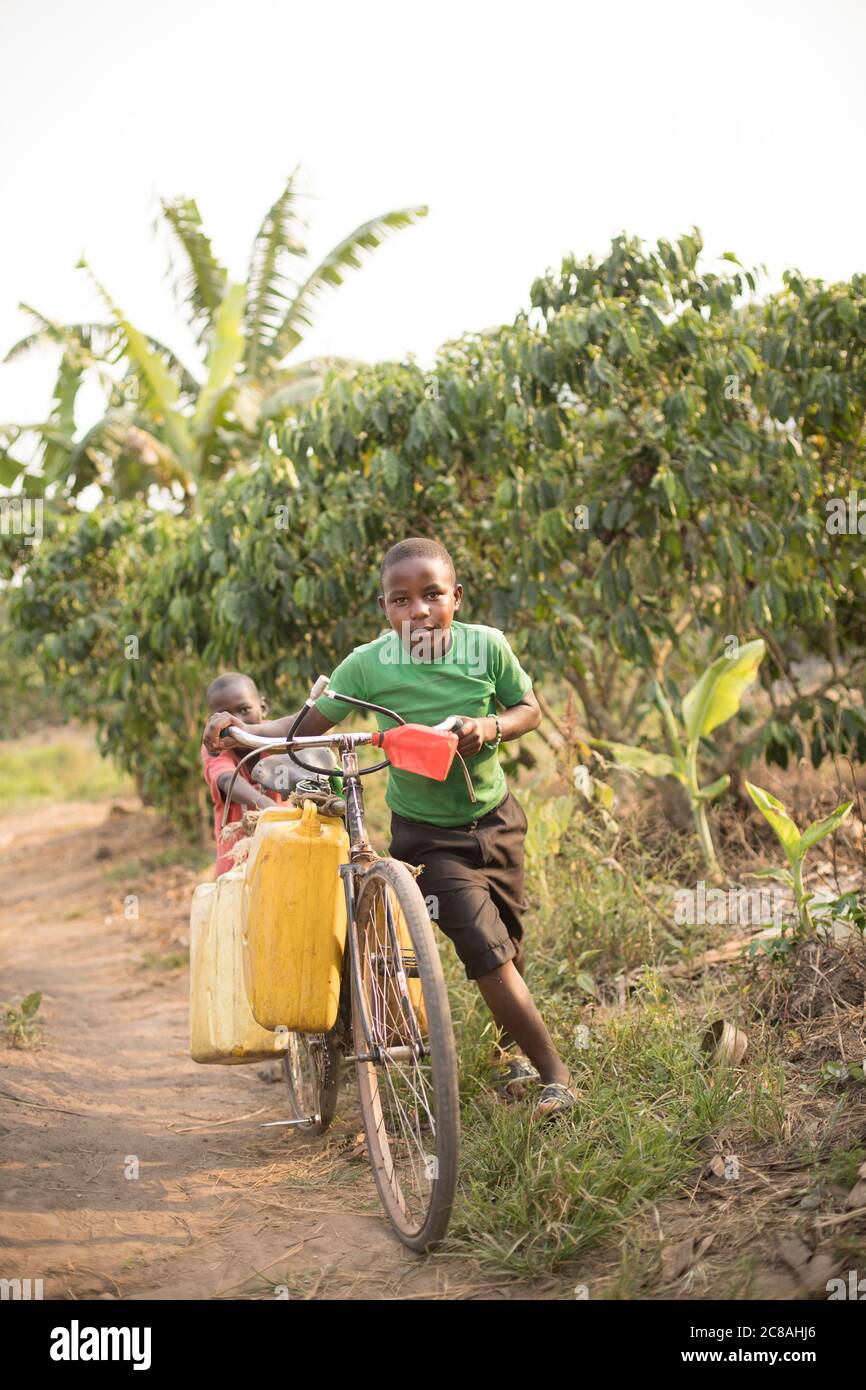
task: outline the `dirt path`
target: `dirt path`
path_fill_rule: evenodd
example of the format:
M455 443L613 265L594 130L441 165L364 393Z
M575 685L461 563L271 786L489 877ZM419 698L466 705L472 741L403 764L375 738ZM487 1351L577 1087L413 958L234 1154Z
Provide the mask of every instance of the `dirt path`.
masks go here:
M268 1083L258 1067L201 1067L187 1053L187 971L171 961L186 946L189 895L196 876L175 867L149 875L140 867L168 844L159 821L135 803L72 803L0 821L0 998L17 1002L31 990L43 991L44 1046L28 1050L0 1049L0 1148L3 1176L0 1198L0 1277L43 1279L45 1298L466 1298L563 1297L554 1285L501 1287L482 1280L465 1261L440 1258L418 1260L397 1243L381 1213L367 1163L356 1140L360 1126L351 1079L344 1091L334 1130L323 1140L261 1125L288 1116L283 1084ZM138 895L138 919L125 916L124 899Z

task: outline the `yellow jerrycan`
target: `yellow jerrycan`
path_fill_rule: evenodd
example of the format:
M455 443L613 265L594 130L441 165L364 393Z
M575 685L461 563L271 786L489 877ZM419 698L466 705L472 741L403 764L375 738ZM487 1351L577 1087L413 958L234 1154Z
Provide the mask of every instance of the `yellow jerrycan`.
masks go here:
M216 882L197 885L193 897L190 922L190 1055L198 1063L242 1064L277 1058L285 1052L288 1036L265 1030L254 1020L245 991L241 942L241 898L244 870L241 865L221 876Z
M302 807L265 809L259 816L245 869L242 917L242 941L247 994L254 1018L266 1029L284 1026L291 1032L326 1032L334 1026L338 1010L342 962L347 930L344 888L338 865L349 861L349 840L341 818L321 816L313 801L305 801Z

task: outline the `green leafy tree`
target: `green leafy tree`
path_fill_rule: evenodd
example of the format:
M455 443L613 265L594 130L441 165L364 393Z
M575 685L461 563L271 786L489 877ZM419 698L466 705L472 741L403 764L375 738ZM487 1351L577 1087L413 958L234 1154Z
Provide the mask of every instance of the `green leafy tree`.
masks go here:
M9 592L17 661L36 660L68 717L95 722L101 747L134 777L140 794L186 829L206 829L206 809L198 762L204 694L209 677L200 655L206 641L205 627L193 628L194 615L207 609L174 593L159 614L151 608L148 595L155 578L171 556L181 554L188 519L165 512L153 513L131 501L84 514L72 513L55 521L49 540L38 547L19 586ZM195 562L186 557L189 580ZM172 641L162 641L171 622Z
M9 602L22 642L51 670L50 636L67 641L72 593L86 615L110 609L87 601L89 549L123 580L115 591L124 630L140 633L146 658L127 675L113 635L101 665L83 665L81 678L104 704L105 728L150 769L150 716L131 728L113 704L153 687L173 709L160 755L198 779L196 734L171 690L176 672L190 671L184 701L219 664L249 667L281 707L290 707L314 677L378 630L378 568L384 548L407 534L436 535L451 549L467 588L464 615L506 630L551 705L569 686L577 698L584 735L626 744L658 737L658 687L674 702L731 636L765 644L758 696L741 715L700 736L710 784L740 771L741 759L788 756L798 738L818 762L829 752L866 755L862 605L866 574L862 536L829 533L825 503L863 485L863 446L856 424L866 406L866 377L846 376L848 395L838 394L843 363L860 360L866 317L862 280L831 287L794 279L762 300L753 295L751 275L730 259L715 273L702 270L698 235L652 248L618 237L602 261L570 259L532 287L533 309L506 326L446 343L428 373L413 362L360 367L351 380L337 376L277 429L278 444L256 468L204 484L198 512L110 539L111 512L102 542L80 522L48 535ZM810 368L787 371L788 399L779 399L776 361L788 341ZM798 674L807 654L823 661L817 683ZM59 545L51 589L41 569ZM823 390L827 401L819 420L812 399ZM78 555L76 526L89 538Z
M862 279L831 289L806 285L795 304L789 288L763 302L750 298L754 277L729 259L718 274L699 270L700 238L695 234L651 249L618 237L602 262L566 260L559 275L536 282L532 294L535 313L501 329L446 345L431 373L388 365L359 374L350 388L336 384L282 432L283 448L304 484L327 498L311 549L344 549L372 574L380 541L411 530L442 536L470 578L473 612L508 630L535 667L574 687L591 734L625 742L655 713L655 683L667 660L684 677L705 665L708 653L725 638L757 631L771 655L761 674L768 717L755 719L744 736L750 754L786 758L788 737L812 737L827 722L819 701L831 692L849 713L831 751L866 747L862 700L856 698L866 667L856 612L866 577L861 538L827 533L827 496L846 496L864 478L862 442L852 438L852 420L866 408L866 377L847 377L849 397L817 434L811 424L811 396L839 354L859 361L866 311ZM780 302L810 348L815 373L791 377L791 402L778 403L769 364L778 353ZM744 738L726 734L714 751L720 776L736 768ZM805 655L822 657L828 669L817 689L797 676L796 662ZM300 592L318 605L328 597L314 565ZM334 553L327 583L340 582L342 559ZM814 304L829 296L835 306L832 319ZM812 745L819 761L828 743Z
M202 484L254 459L261 452L263 431L317 392L329 367L352 365L339 359L290 363L312 323L319 297L334 288L390 235L426 215L426 207L390 211L357 227L314 266L309 265L294 173L264 218L254 240L245 284L232 284L205 231L195 201L181 198L162 202L160 211L178 262L174 268L175 294L203 357L203 371L191 372L168 347L134 326L105 288L93 279L107 314L101 323L60 325L23 304L35 327L8 351L7 363L42 343L62 349L52 408L46 420L0 428L0 484L11 487L20 477L24 491L41 496L49 489L71 499L94 481L115 499L146 495L152 483L187 501ZM75 434L75 403L86 374L93 373L105 390L105 414L80 437ZM17 448L35 443L30 459L21 460Z

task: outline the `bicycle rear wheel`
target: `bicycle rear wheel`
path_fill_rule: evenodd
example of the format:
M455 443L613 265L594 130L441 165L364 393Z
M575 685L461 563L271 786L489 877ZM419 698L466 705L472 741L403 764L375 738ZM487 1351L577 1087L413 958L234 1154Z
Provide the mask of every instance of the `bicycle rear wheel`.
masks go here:
M362 879L355 908L354 930L359 966L361 1000L353 977L353 1027L362 1114L370 1159L381 1200L398 1236L407 1247L421 1254L432 1249L447 1229L456 1189L459 1143L459 1101L456 1053L446 988L430 920L422 894L406 866L394 859L379 859ZM362 1009L371 1029L372 1050L365 1037ZM377 1060L363 1060L372 1053Z
M339 1087L340 1056L334 1040L330 1035L289 1032L284 1062L286 1080L293 1119L310 1121L294 1127L304 1133L324 1134L333 1120Z

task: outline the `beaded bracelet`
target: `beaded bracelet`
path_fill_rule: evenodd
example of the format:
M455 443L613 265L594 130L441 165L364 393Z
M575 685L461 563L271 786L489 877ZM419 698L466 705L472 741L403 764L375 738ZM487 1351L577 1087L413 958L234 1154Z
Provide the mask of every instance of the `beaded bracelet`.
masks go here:
M496 749L501 742L502 737L501 732L501 726L498 717L493 716L496 727L496 740L492 743L488 741L485 742L484 746L491 749Z

